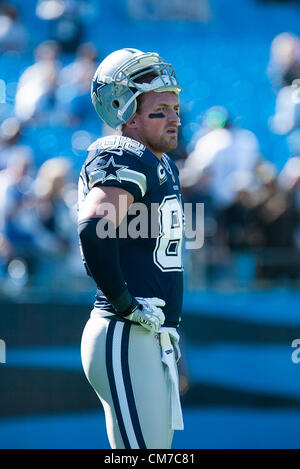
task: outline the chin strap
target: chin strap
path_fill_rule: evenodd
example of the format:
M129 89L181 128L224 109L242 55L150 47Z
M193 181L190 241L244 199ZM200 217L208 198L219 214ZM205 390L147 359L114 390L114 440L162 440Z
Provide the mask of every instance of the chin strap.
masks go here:
M123 108L118 110L117 115L120 120L124 123L125 123L125 120L123 118L123 116L125 112L131 104L143 91L139 91L139 89L127 102L123 107Z

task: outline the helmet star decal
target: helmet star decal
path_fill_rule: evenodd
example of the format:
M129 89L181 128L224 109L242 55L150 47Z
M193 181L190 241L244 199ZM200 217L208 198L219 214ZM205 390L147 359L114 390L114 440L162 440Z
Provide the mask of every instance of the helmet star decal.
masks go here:
M101 104L101 97L100 97L98 92L104 85L105 87L105 83L101 83L96 79L94 79L92 83L92 96L94 96L94 94Z

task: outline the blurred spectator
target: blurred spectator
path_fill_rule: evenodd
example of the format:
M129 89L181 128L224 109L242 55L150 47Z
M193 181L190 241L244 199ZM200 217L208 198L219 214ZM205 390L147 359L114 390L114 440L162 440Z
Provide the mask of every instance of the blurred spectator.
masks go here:
M41 19L49 22L50 29L49 34L50 37L59 44L63 53L74 53L80 44L82 40L83 29L80 12L80 1L76 0L38 0L36 10L36 14Z
M299 281L300 265L299 249L296 240L297 227L299 227L299 216L294 199L288 191L283 190L278 181L275 168L272 164L266 161L261 161L257 166L251 176L238 182L236 196L231 204L218 212L217 217L218 229L224 244L229 248L231 258L247 253L252 255L256 278L258 282L295 281Z
M278 177L278 181L281 188L283 189L290 199L295 207L296 212L296 217L295 224L296 222L295 239L295 243L300 251L300 156L296 156L288 160L281 171Z
M18 119L12 117L5 119L2 123L0 127L0 170L7 168L8 162L12 159L14 155L18 154L22 154L28 158L28 161L33 160L34 156L32 151L30 147L20 144L21 131L21 127L20 123Z
M273 40L271 46L269 63L267 68L267 72L270 78L272 84L275 90L278 90L283 87L291 85L294 80L300 78L300 40L296 35L286 32L284 32L276 36Z
M254 170L252 174L248 174L241 178L236 184L236 195L231 204L227 206L217 214L217 221L219 230L222 234L223 240L230 250L232 255L234 252L239 253L245 250L251 250L262 243L262 235L256 221L255 211L261 199L261 194L262 188L260 183L256 180Z
M35 63L24 71L19 80L15 100L15 115L23 122L28 123L33 120L39 122L47 121L55 109L55 95L56 91L58 74L60 67L59 57L60 49L57 43L53 41L44 41L34 50Z
M184 0L174 0L170 2L167 0L127 0L129 14L133 19L176 20L182 20L208 22L211 18L211 10L208 0L190 0L187 2Z
M53 161L49 160L39 172L34 191L33 163L26 154L19 153L12 156L8 162L7 169L0 171L0 212L1 216L0 223L0 252L1 262L8 267L13 259L21 259L29 278L34 274L40 263L42 254L55 255L66 251L68 244L65 234L68 229L68 210L60 211L59 202L67 171L69 167L64 160ZM46 174L47 168L50 173Z
M300 156L295 156L297 157L290 158L285 164L278 177L278 181L281 187L287 192L294 192L297 206L300 214Z
M64 13L66 9L66 2L63 0L38 0L36 4L36 13L39 18L45 20L55 20L61 17Z
M91 83L96 67L96 61L98 61L98 54L97 50L92 43L84 43L78 47L74 61L62 69L59 74L58 81L57 98L59 106L66 111L69 116L70 122L76 124L86 117L87 115L91 113L90 92Z
M28 45L28 35L27 31L25 27L20 20L19 13L16 6L11 3L1 2L0 5L0 52L24 52Z
M271 117L270 122L270 128L274 133L282 135L286 135L300 127L300 79L298 79L293 82L291 86L286 86L280 89L276 97L275 114Z
M205 185L207 189L207 194L212 200L216 208L222 208L232 203L236 196L236 182L242 177L252 172L260 159L258 142L254 134L248 130L238 128L231 124L227 115L227 111L223 108L214 107L209 109L204 117L204 126L197 141L194 149L188 156L181 172L181 180L183 188L198 186L200 181L205 180Z
M0 172L0 219L1 247L0 254L2 258L2 262L7 263L13 258L19 256L27 258L28 250L32 249L33 241L31 233L25 228L23 216L25 212L26 203L30 203L30 189L32 181L32 160L25 154L20 152L12 154L10 158L7 162L7 167Z
M269 63L267 71L274 89L277 93L276 99L274 116L271 117L269 122L271 131L280 135L287 135L292 133L300 127L300 40L296 35L285 32L275 37L272 43ZM296 138L288 138L288 144L290 152L293 156L293 143Z
M261 197L255 209L255 214L257 226L261 233L261 238L257 245L256 253L257 259L257 279L277 280L281 281L286 279L290 281L299 282L300 264L299 250L296 241L296 234L299 223L299 213L295 204L295 201L291 194L283 190L278 181L274 168L268 163L263 163L257 167L256 173L262 184Z
M47 230L55 236L57 246L64 250L69 247L69 239L72 234L74 221L71 218L70 207L65 203L64 196L64 192L67 186L71 167L71 163L67 158L61 157L49 159L45 161L38 171L34 186L34 192L36 199L35 209L39 221L43 228Z

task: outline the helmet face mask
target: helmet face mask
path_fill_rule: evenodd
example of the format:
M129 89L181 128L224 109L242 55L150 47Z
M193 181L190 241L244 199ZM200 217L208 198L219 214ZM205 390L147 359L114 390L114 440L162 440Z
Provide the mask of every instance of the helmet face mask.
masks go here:
M172 91L178 94L181 90L176 77L175 71L170 63L169 64L157 54L152 52L144 53L135 49L122 49L114 52L104 59L97 69L93 79L91 91L93 105L100 118L110 127L115 128L129 120L136 111L137 107L136 98L142 93L153 91L159 92L168 91ZM148 83L145 77L145 83L142 78L149 73L153 74L154 78Z

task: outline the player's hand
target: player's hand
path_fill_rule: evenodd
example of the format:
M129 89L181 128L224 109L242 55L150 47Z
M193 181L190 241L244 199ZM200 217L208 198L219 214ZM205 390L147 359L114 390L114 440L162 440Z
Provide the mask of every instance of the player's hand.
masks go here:
M165 306L165 301L159 298L142 298L138 297L134 299L137 300L133 310L130 315L126 316L126 318L141 325L155 335L163 324L165 320L165 316L161 308L161 307Z

